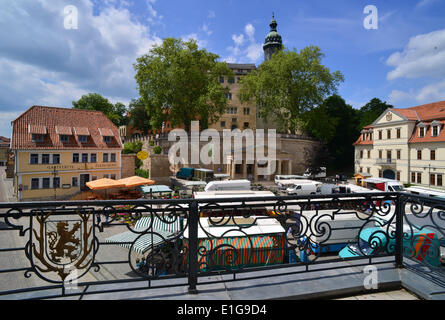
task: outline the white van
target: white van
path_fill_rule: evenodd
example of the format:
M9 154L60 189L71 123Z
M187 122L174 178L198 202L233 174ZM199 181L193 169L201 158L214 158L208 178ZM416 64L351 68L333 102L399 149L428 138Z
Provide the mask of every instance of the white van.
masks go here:
M248 180L241 179L243 180L231 180L215 181L211 181L205 186L204 191L214 191L235 190L251 190L251 182Z
M286 189L287 194L291 195L309 195L320 194L321 192L321 183L315 184L317 183L308 183L304 184L295 184L292 186Z

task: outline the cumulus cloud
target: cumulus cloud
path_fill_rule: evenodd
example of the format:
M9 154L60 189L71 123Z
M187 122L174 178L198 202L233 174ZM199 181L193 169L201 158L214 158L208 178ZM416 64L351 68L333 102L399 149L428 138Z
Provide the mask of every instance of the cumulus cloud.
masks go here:
M425 83L431 83L419 88L402 91L403 90L394 90L390 93L389 98L390 103L395 104L406 101L422 104L436 101L445 100L445 83L444 79L445 71L445 29L411 37L408 43L403 50L394 53L386 60L386 64L394 68L387 75L387 79L393 81L400 79L420 79Z
M149 27L133 20L128 7L130 2L122 0L109 0L101 3L98 11L93 6L92 0L73 0L69 3L78 9L78 28L69 30L64 28L64 4L47 0L30 1L24 0L16 0L12 2L0 1L0 76L0 112L6 117L17 110L24 111L32 105L37 104L65 107L72 107L71 102L90 92L98 92L111 100L126 102L137 96L133 65L137 57L147 52L155 44L161 44L161 39L151 34ZM150 0L151 6L155 2Z
M238 35L233 33L232 38L234 45L226 48L231 53L225 59L226 62L235 63L257 63L263 56L263 52L262 43L257 43L255 40L255 27L249 23L244 26L244 32Z
M390 66L395 68L387 74L387 80L393 80L399 78L441 77L443 77L445 73L445 29L425 34L423 34L410 38L409 42L402 52L396 52L389 57L385 63Z

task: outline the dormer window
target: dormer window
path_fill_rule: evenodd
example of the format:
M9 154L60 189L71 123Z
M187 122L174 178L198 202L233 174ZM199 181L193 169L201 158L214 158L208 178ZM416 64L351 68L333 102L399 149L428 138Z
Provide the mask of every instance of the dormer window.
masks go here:
M112 139L112 137L110 136L103 136L103 141L106 143L111 143Z
M44 140L44 135L42 134L32 134L32 142L43 142Z
M440 132L441 123L439 121L435 120L431 123L431 135L432 137L436 137L439 136Z
M69 141L69 135L59 135L59 138L60 142L64 143L68 143Z
M419 131L418 136L420 137L424 137L425 135L426 130L427 126L425 123L421 122L416 126L419 128L418 133Z
M88 136L84 135L79 135L78 137L78 141L81 143L87 143L88 139Z

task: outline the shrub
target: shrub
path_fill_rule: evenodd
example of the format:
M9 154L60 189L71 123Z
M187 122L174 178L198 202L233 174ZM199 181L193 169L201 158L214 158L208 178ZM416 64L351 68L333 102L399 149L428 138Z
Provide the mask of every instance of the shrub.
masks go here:
M141 177L146 178L148 179L149 177L149 171L147 170L140 169L136 169L135 172L136 175Z
M161 154L162 150L162 147L160 146L155 146L153 150L155 154Z

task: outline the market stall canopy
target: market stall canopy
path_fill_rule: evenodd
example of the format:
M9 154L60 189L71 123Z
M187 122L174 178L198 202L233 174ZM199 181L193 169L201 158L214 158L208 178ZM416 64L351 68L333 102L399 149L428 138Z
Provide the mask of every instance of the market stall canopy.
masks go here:
M165 185L154 185L150 186L145 186L141 187L143 193L157 193L168 192L172 192L174 191L167 186Z
M99 190L113 188L121 187L125 187L125 184L119 181L107 178L104 178L96 180L90 181L86 183L86 186L93 190Z
M118 182L123 183L125 187L134 187L144 185L152 185L156 182L155 181L138 176L134 176L126 178L125 178L118 180Z

